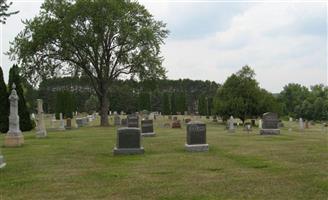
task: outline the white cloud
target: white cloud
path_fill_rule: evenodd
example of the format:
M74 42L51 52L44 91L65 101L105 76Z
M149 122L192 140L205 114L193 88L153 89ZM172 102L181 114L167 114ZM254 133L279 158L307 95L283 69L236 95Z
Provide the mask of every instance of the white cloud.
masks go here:
M165 60L164 65L168 71L168 77L176 79L183 78L211 80L223 83L227 77L247 64L254 68L257 74L257 79L262 87L273 92L279 92L286 83L297 82L307 86L319 83L327 83L327 35L321 30L327 30L327 6L323 3L231 3L214 2L198 3L163 1L140 1L156 18L167 23L171 33L162 49ZM1 44L3 53L8 50L9 44L23 27L21 19L31 18L38 13L42 1L14 1L13 10L20 10L19 14L9 18L7 24L2 26L2 39ZM6 75L12 64L6 56L2 55L2 64Z
M254 68L257 74L257 79L262 87L273 92L279 92L285 84L292 82L296 82L307 86L320 83L326 83L327 79L327 53L326 36L296 32L286 34L289 26L292 30L295 24L302 23L302 19L321 17L326 17L326 8L324 4L311 6L305 5L283 3L285 4L255 4L243 13L234 17L229 28L209 36L198 39L180 40L174 39L168 40L163 49L163 53L165 58L164 66L169 70L168 77L176 79L181 78L203 79L204 80L209 79L222 83L230 74L235 72L243 66L247 64Z

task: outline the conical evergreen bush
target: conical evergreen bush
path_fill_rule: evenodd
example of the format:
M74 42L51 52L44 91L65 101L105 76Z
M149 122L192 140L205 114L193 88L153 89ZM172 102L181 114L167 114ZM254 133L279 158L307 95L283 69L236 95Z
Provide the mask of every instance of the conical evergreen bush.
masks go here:
M21 131L29 131L33 129L32 120L31 122L30 114L28 110L24 96L24 92L22 83L21 78L19 74L19 69L17 65L13 65L9 72L9 87L11 92L12 88L12 86L14 82L16 86L16 90L19 98L18 105L19 106L18 111L20 119L20 127Z
M7 87L4 81L2 68L0 67L0 106L0 131L1 133L5 133L8 132L9 124L9 104L8 95Z

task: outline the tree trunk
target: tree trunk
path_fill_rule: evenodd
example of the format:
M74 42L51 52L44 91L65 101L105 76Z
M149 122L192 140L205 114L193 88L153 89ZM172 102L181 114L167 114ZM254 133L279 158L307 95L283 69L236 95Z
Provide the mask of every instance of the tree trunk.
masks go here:
M98 97L100 104L100 115L101 119L100 122L100 126L109 126L108 116L109 108L108 92L107 88L103 86L104 87L100 87L101 89L102 94L100 95L98 95Z

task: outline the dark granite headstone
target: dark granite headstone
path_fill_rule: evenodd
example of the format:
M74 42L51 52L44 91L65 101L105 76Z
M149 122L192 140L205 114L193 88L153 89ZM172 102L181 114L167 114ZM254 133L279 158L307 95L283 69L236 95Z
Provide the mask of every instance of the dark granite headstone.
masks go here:
M206 124L202 122L189 122L187 125L187 139L186 137L187 142L185 146L186 150L188 151L195 152L204 151L208 151L208 144L206 144Z
M139 126L139 116L135 114L130 114L132 115L128 115L127 118L127 123L128 127L133 127L138 128Z
M64 128L68 129L71 129L72 127L71 118L67 118L66 121L66 127Z
M206 124L201 122L191 122L187 124L187 144L191 145L194 144L206 144Z
M144 150L142 146L141 145L141 136L140 129L138 128L129 128L125 127L123 128L119 128L117 131L117 141L116 148L114 148L114 152L113 150L114 155L123 154L139 154L144 153Z
M279 125L278 127L279 123L278 115L276 113L272 113L268 112L270 113L264 113L262 117L262 129L260 130L260 134L264 135L267 134L280 134Z
M153 120L142 120L141 123L141 128L142 136L153 136L155 135L153 125Z
M218 122L217 116L213 116L213 118L212 122Z
M126 127L127 125L127 120L128 119L124 118L122 119L121 120L121 126Z

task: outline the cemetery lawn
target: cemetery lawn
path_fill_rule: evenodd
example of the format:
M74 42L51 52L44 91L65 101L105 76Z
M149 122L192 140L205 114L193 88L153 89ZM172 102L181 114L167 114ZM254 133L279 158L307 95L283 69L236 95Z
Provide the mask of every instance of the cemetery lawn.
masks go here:
M207 126L207 141L209 145L210 151L201 153L189 153L184 151L185 137L185 126L181 129L164 129L155 124L156 137L143 138L144 155L121 156L112 156L112 150L116 142L116 128L88 127L61 132L57 131L48 131L48 139L35 139L35 131L25 133L25 145L20 148L0 148L8 165L0 171L0 200L20 199L25 200L76 199L107 199L111 200L122 199L130 199L134 200L145 199L175 200L184 199L275 199L328 199L328 134L323 133L318 125L304 132L294 131L290 132L284 127L280 136L261 136L256 128L249 134L239 129L235 134L228 133L223 126L209 122ZM4 140L4 135L0 135L0 146Z

